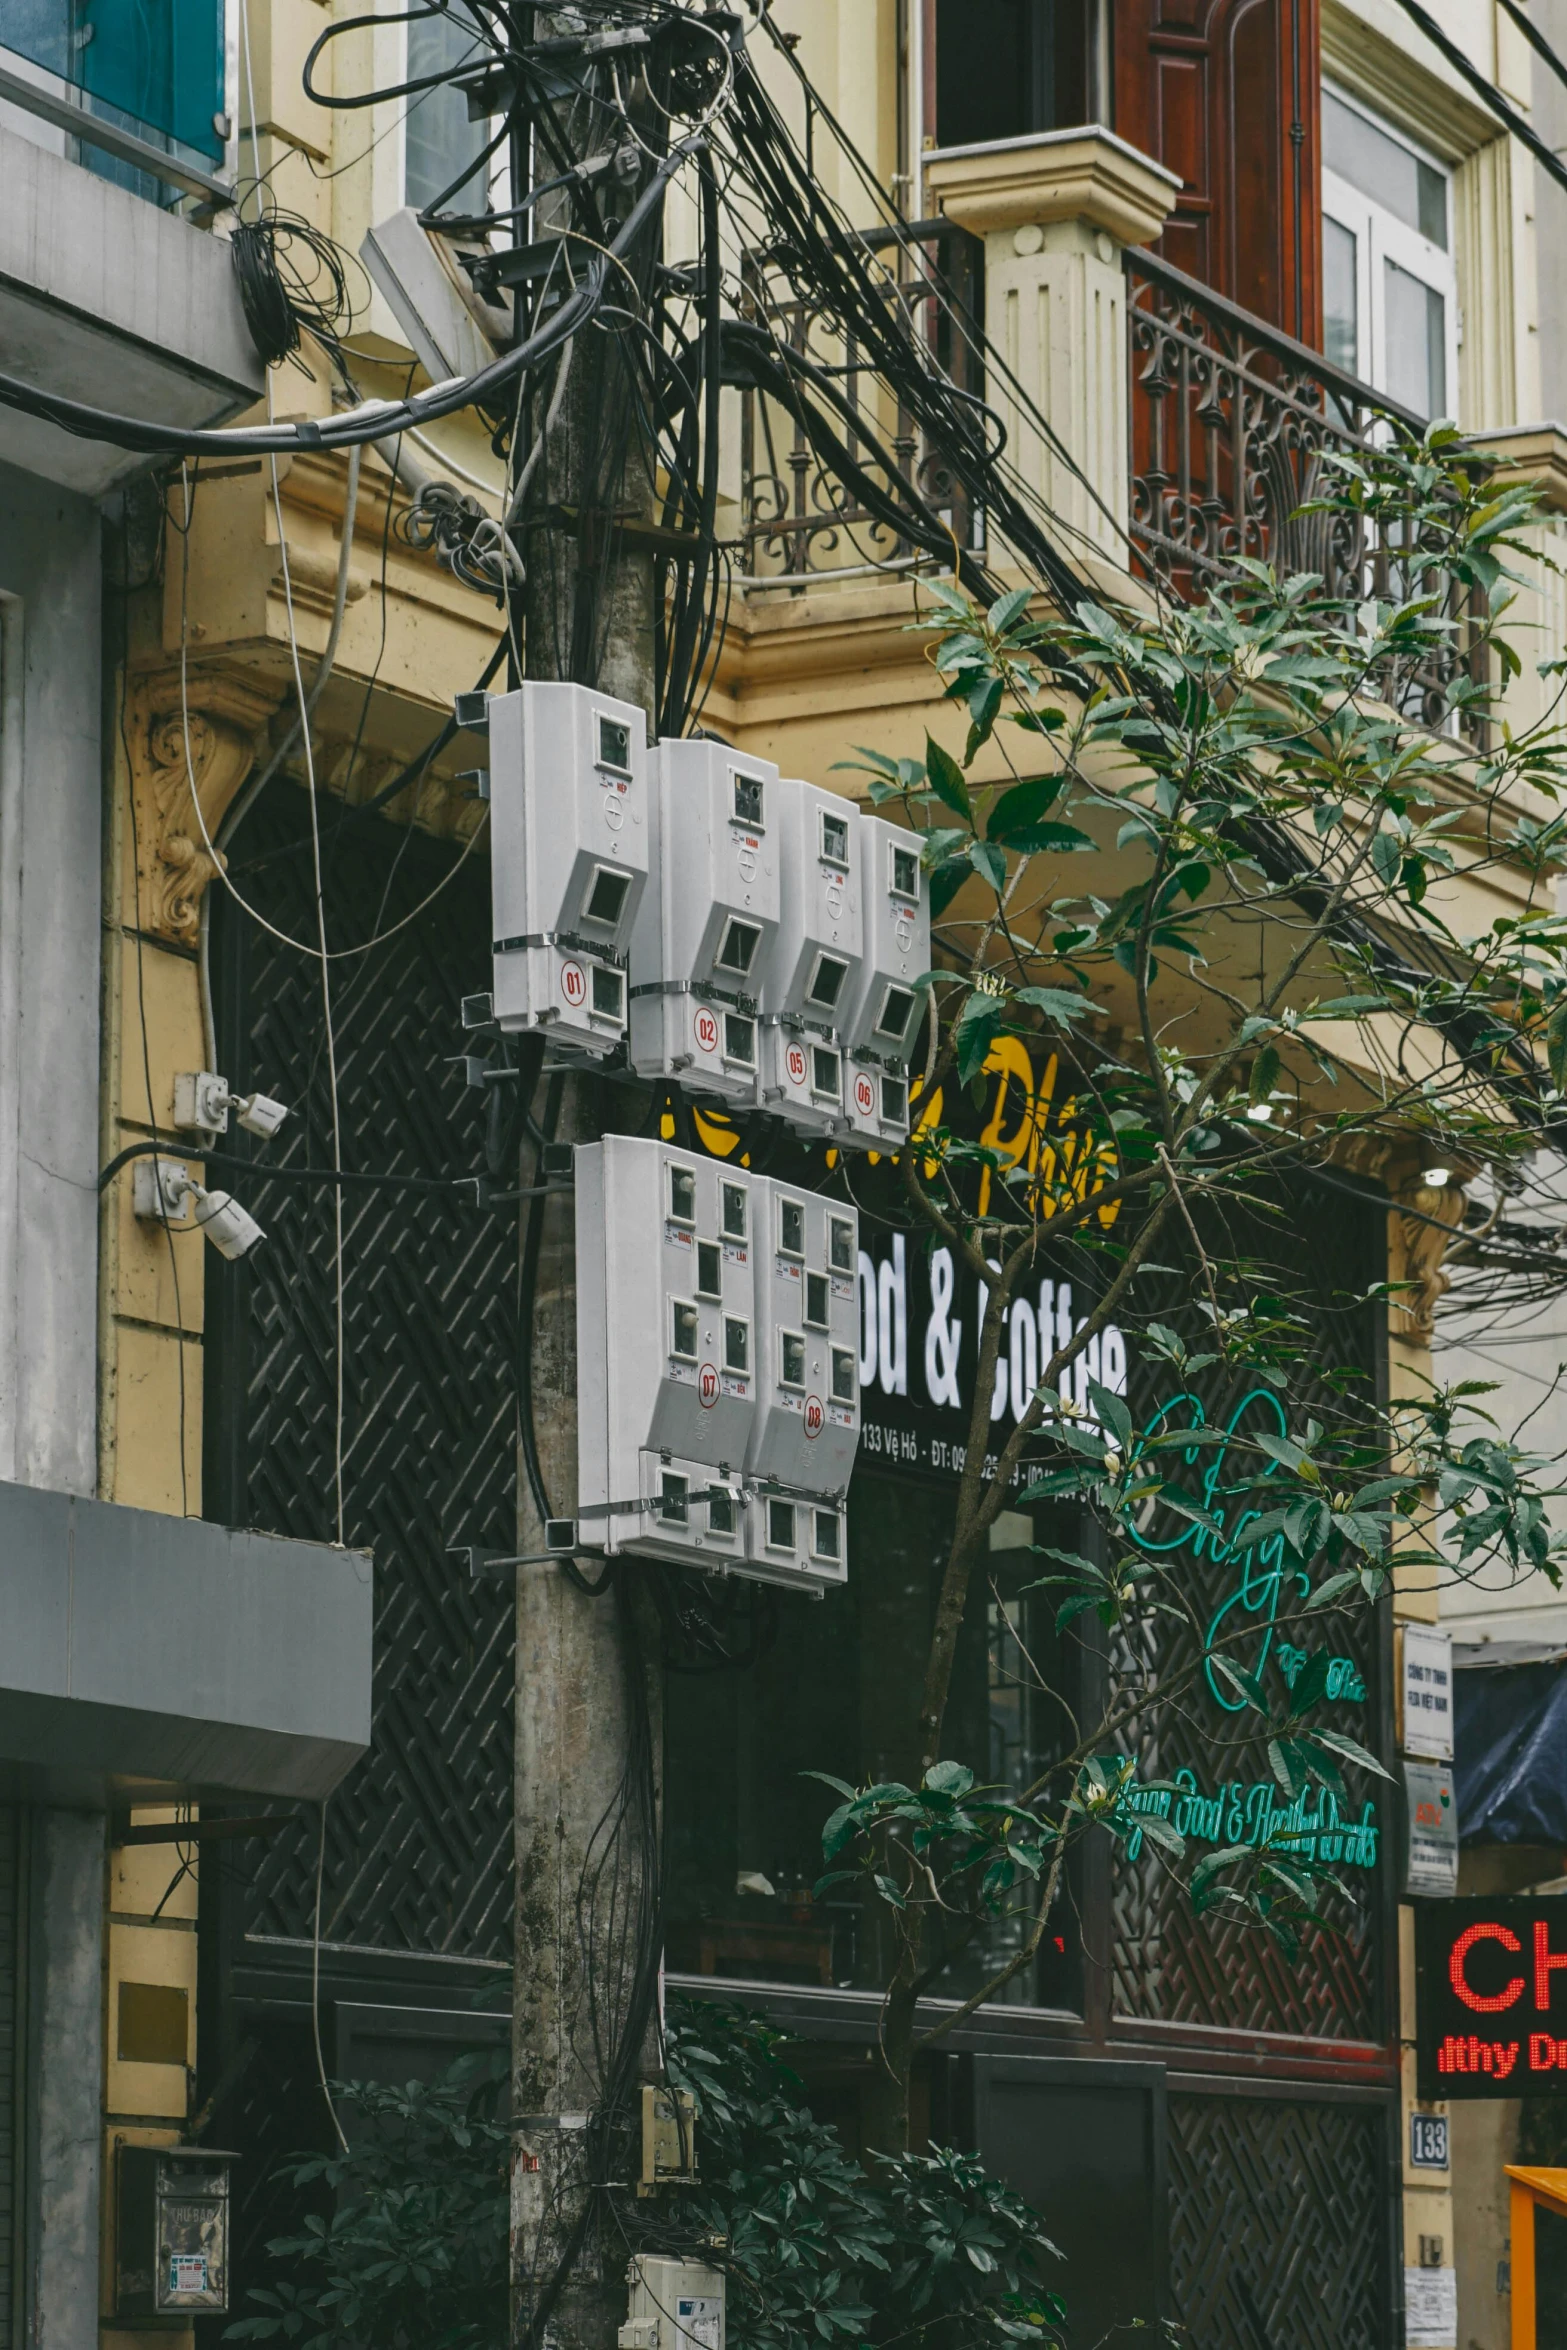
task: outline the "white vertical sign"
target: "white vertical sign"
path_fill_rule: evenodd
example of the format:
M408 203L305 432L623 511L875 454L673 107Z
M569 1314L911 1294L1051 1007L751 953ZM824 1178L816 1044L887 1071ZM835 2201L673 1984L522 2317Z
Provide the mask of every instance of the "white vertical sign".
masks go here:
M1402 1745L1405 1754L1445 1761L1453 1759L1453 1679L1451 1634L1429 1627L1410 1624L1403 1628L1401 1691L1403 1736Z

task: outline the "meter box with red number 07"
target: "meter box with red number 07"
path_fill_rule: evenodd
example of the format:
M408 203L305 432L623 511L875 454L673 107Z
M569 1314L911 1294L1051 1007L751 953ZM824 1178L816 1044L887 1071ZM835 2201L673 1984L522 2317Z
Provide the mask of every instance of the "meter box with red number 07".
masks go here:
M858 823L864 916L864 954L857 991L844 1019L847 1098L854 1131L848 1140L875 1148L902 1143L909 1133L909 1056L919 1025L922 999L918 984L930 968L930 917L928 887L916 835L881 818L862 814Z
M797 1128L816 1134L844 1135L850 1125L841 1024L858 991L862 955L863 915L858 813L855 804L832 792L789 778L779 785L780 924L763 981L761 1096L763 1105Z
M766 1179L655 1140L614 1135L576 1150L578 1506L586 1540L613 1553L627 1551L716 1566L743 1555L743 1473L756 1419L756 1231L765 1221Z
M678 1077L694 1091L714 1094L741 1106L757 1102L759 1077L759 990L779 929L779 776L771 763L741 756L714 740L672 740L651 752L651 873L632 936L630 972L630 1053L633 1067L644 1077Z
M623 1045L628 1029L628 960L634 924L650 870L650 830L645 717L641 709L574 683L532 682L489 701L493 924L493 1014L501 1029L545 1028L552 1041L601 1058Z

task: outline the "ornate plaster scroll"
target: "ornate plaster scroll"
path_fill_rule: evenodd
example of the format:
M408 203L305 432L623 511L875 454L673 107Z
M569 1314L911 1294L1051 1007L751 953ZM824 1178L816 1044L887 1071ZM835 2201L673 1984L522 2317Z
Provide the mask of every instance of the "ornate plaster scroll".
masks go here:
M1439 1187L1414 1176L1398 1188L1398 1211L1393 1220L1394 1245L1391 1278L1406 1285L1394 1290L1390 1333L1411 1347L1429 1349L1433 1340L1436 1308L1451 1283L1443 1262L1462 1221L1466 1197L1461 1182L1456 1178Z
M137 918L143 929L191 948L198 942L201 896L219 868L207 846L253 764L260 734L281 698L277 690L241 670L191 670L183 699L177 666L133 677L126 698L126 734L137 820Z

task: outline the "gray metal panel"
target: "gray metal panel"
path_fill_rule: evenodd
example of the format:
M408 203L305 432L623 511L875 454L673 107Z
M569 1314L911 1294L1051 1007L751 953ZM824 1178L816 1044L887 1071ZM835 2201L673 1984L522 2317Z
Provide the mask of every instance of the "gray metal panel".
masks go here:
M14 1783L83 1803L167 1787L315 1799L329 1792L369 1745L373 1570L368 1555L0 1483L0 1759Z
M41 388L152 420L191 426L218 423L262 396L265 374L244 325L228 244L9 129L0 127L0 181L7 199L0 211L0 343L7 371ZM16 409L0 410L0 459L65 486L96 496L148 462L138 455L73 437Z

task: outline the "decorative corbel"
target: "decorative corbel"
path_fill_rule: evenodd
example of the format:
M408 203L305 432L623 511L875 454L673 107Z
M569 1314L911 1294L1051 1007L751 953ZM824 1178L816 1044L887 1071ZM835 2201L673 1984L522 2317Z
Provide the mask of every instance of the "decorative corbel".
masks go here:
M130 681L126 699L126 733L136 814L138 924L148 932L191 948L198 942L201 897L220 866L207 846L253 765L261 733L283 696L243 670L191 670L183 694L178 666L140 674Z
M1429 1350L1433 1341L1436 1309L1452 1282L1443 1262L1461 1224L1466 1202L1462 1179L1455 1173L1438 1185L1421 1174L1398 1186L1393 1224L1395 1262L1390 1269L1395 1286L1392 1295L1392 1335L1411 1347Z

